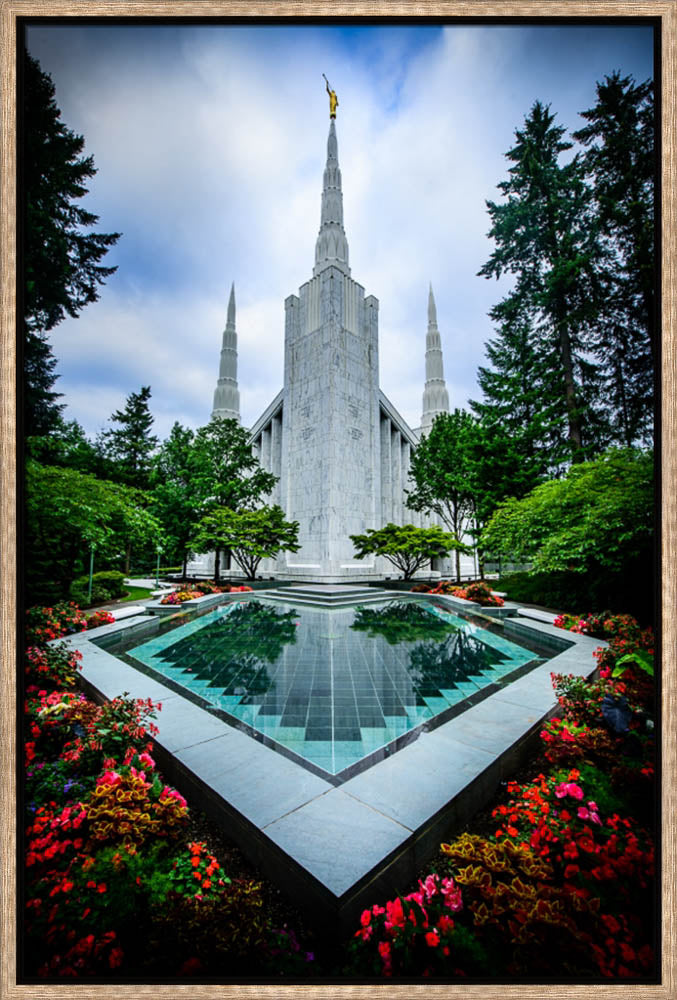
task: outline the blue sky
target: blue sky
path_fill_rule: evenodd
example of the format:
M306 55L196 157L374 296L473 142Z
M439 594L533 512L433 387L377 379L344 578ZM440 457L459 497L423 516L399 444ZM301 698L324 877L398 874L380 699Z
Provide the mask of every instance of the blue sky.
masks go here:
M558 122L572 131L583 124L578 113L595 104L595 82L615 70L645 81L653 72L652 30L640 25L428 25L319 26L307 25L87 25L75 23L58 26L28 26L27 47L53 79L64 122L83 136L98 170L84 204L101 217L96 230L124 234L104 262L119 268L102 289L99 301L51 331L67 418L77 418L91 435L99 431L131 392L150 384L156 433L165 437L175 420L195 428L209 421L231 281L235 281L242 421L249 427L283 386L284 299L312 276L328 124L323 71L339 96L337 132L352 276L380 301L380 382L387 396L413 427L420 423L429 281L434 287L451 407L479 398L476 375L493 328L487 314L508 285L475 276L492 251L485 199L496 199L508 165L504 156L535 99L551 105Z

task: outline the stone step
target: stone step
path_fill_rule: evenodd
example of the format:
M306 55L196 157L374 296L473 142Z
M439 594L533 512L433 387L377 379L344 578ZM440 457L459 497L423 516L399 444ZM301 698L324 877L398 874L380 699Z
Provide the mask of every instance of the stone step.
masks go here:
M392 599L393 595L392 591L380 590L373 588L342 588L340 593L332 593L312 590L311 588L295 588L287 587L266 592L266 597L275 600L279 600L288 603L327 607L340 607L361 604L381 602L387 599Z

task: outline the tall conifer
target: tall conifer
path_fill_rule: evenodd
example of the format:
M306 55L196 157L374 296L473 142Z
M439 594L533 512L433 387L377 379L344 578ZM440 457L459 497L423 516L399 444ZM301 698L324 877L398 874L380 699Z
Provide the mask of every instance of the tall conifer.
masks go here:
M591 182L595 212L604 251L602 277L603 293L599 301L599 311L594 348L599 358L605 361L605 394L616 441L629 447L652 440L653 385L658 353L656 344L654 238L654 115L653 86L650 80L638 85L631 76L625 77L616 71L597 84L597 104L580 115L589 123L572 136L586 147L582 162Z
M23 100L19 150L23 185L23 276L24 430L27 435L44 435L56 424L63 407L56 402L60 394L54 391L56 361L45 334L67 315L76 317L84 306L98 299L98 286L117 269L101 266L100 261L120 235L86 232L97 223L98 217L84 208L80 201L87 192L85 181L96 173L93 156L83 156L84 138L71 131L61 120L61 114L55 100L55 88L50 76L42 71L38 62L24 51L21 80Z
M539 393L529 420L541 422L557 446L553 459L581 461L589 450L599 450L606 437L594 410L599 378L589 354L590 328L594 315L598 246L591 213L591 198L578 155L561 164L560 159L573 145L564 139L565 128L555 124L555 114L537 100L506 156L511 163L508 179L497 185L506 199L503 203L487 202L496 249L478 274L488 277L510 273L517 279L514 291L494 310L509 351L516 349L508 340L520 340L538 376ZM489 375L485 375L485 396L491 389ZM528 395L533 395L529 370L522 372L531 386Z

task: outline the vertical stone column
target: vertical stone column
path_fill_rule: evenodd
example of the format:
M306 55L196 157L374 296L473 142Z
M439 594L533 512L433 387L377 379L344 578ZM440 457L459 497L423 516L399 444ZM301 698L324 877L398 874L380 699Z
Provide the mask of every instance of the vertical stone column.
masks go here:
M281 415L277 414L272 418L271 427L271 472L278 477L278 481L273 489L271 496L272 501L276 504L280 504L280 484L282 449L282 419Z
M405 489L409 489L409 474L411 447L409 442L403 438L402 441L402 517L403 523L415 523L413 517L413 513L406 505L406 498Z
M261 465L267 472L271 471L271 432L270 423L262 430L261 439L261 457L260 459Z
M393 428L391 438L392 491L392 514L393 522L401 525L402 493L401 441L401 436L399 431Z
M381 440L381 508L382 523L379 527L383 526L392 520L392 472L391 449L391 423L387 417L382 417L380 422Z

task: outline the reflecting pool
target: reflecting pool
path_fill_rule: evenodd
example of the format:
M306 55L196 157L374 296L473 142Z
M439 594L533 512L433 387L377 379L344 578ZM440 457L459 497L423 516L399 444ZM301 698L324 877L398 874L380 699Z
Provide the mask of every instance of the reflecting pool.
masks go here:
M422 728L432 728L475 703L546 657L428 601L400 598L360 607L329 609L280 603L260 598L227 604L143 642L130 639L123 652L124 660L158 676L172 687L310 769L339 783L415 738Z

